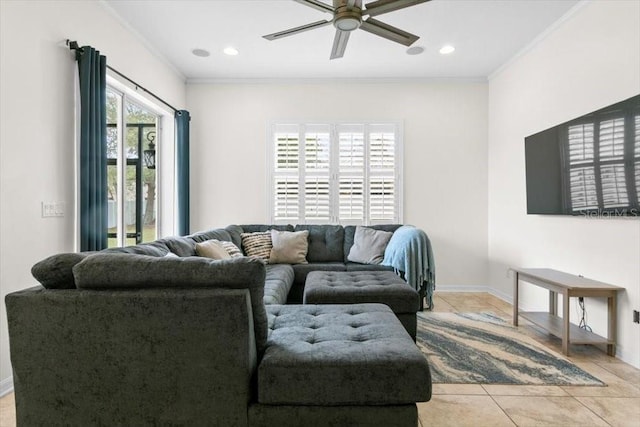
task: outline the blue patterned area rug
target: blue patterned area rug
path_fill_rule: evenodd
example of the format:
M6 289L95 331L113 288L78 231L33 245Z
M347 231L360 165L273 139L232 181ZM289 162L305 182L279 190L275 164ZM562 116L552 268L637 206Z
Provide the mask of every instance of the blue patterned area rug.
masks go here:
M520 332L514 326L492 313L456 313L418 312L417 344L430 361L433 383L460 384L556 385L573 385L604 386L604 383L578 367L567 359Z

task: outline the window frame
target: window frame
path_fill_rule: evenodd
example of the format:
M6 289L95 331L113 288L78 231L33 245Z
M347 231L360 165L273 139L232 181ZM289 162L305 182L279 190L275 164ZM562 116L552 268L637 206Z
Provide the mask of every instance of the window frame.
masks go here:
M273 224L323 224L327 223L345 225L373 225L393 223L403 223L403 201L404 197L403 178L404 171L403 122L389 120L375 121L362 121L356 120L346 121L306 120L275 120L268 123L266 135L267 163L267 206L269 222ZM304 162L305 130L309 127L327 126L329 131L329 215L327 219L308 219L305 214L304 179L306 172L304 168ZM341 128L352 127L361 126L363 130L364 162L362 178L363 184L364 211L362 219L341 220L340 215L339 192L340 177L339 152L339 132ZM372 174L370 164L371 157L369 153L371 129L375 126L388 126L394 132L394 170L390 175L394 181L395 204L394 208L396 216L392 219L370 220L370 204L371 196L369 180ZM277 171L275 166L276 154L275 137L279 127L292 129L296 129L298 140L298 168L287 173ZM297 176L298 182L298 217L276 218L275 208L276 180L277 176ZM341 176L357 176L352 173Z
M177 208L175 202L177 197L176 176L176 157L174 112L142 93L135 87L117 75L107 70L107 88L127 101L150 111L158 116L156 131L156 166L157 170L156 181L156 238L175 235L177 230ZM80 123L79 115L80 97L77 72L75 78L75 137L74 154L75 160L74 183L75 190L74 207L74 232L75 250L80 250L80 171L80 147L79 143ZM122 218L117 218L118 226L122 230ZM123 185L119 183L117 192L123 191ZM119 126L119 133L124 132L124 126ZM121 139L125 136L120 134L117 138ZM120 152L117 159L120 160Z

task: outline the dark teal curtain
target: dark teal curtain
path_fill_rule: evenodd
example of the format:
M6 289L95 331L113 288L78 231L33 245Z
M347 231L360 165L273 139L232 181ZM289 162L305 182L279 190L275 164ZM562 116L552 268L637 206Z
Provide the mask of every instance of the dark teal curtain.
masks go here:
M190 116L188 111L184 110L179 110L175 112L176 139L177 173L177 231L179 235L187 235L190 231L190 225L189 221L190 213L189 207L190 203L190 198L189 193L190 189L189 180L189 130Z
M106 57L90 46L84 46L76 52L76 58L78 62L81 106L80 113L80 172L79 183L80 189L79 202L80 208L79 217L80 251L100 250L107 247L107 230L108 226L107 213L107 173L106 140Z

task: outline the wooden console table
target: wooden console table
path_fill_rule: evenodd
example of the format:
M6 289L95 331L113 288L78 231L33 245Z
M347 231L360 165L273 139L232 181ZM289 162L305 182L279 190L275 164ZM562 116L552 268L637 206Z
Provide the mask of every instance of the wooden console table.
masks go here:
M607 355L615 356L617 307L617 292L625 288L615 286L551 269L537 268L513 268L514 278L513 323L517 327L519 315L562 339L562 352L568 356L570 343L579 344L607 344ZM569 302L571 297L606 297L608 302L608 328L607 339L570 323ZM549 290L549 312L519 312L518 301L518 292L520 280ZM557 297L560 293L563 297L562 317L558 316Z

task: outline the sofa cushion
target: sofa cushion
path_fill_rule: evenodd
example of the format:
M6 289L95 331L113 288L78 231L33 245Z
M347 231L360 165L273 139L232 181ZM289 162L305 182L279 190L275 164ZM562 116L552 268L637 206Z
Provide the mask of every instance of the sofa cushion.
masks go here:
M294 275L293 269L290 265L284 264L266 265L266 274L264 294L264 301L265 305L276 304L286 304L288 295L293 283Z
M168 247L161 241L154 241L152 242L144 243L123 247L118 247L108 248L101 251L101 252L122 253L136 254L154 256L163 256L170 251Z
M393 272L387 271L357 271L345 272L318 271L309 273L305 285L303 304L343 304L366 303L380 303L389 306L394 313L416 313L420 307L420 295L402 279Z
M380 264L384 258L384 253L388 243L394 233L381 230L377 230L370 228L357 226L354 237L354 243L350 250L348 257L348 261L366 264Z
M72 268L88 256L96 252L82 252L80 253L62 253L50 256L33 265L31 272L34 278L43 285L42 286L48 289L72 289L76 288Z
M344 226L344 262L348 262L348 257L350 250L353 245L355 232L357 226ZM377 230L381 230L385 231L394 232L401 227L401 224L382 224L380 225L371 225L366 227Z
M196 256L195 246L196 242L192 239L188 237L168 237L163 239L157 240L156 242L164 245L172 252L181 257Z
M307 255L307 259L309 263L320 262L339 262L343 261L344 231L343 227L339 225L296 225L295 231L309 230L309 247Z
M341 262L337 263L319 263L301 264L297 264L292 266L294 273L294 283L299 284L304 284L308 273L314 271L346 271L346 267L344 263Z
M256 340L256 345L259 350L263 350L267 337L267 318L263 301L265 278L265 267L262 261L246 257L223 260L212 260L207 258L193 257L174 258L170 257L153 257L141 255L110 253L98 253L87 257L72 269L77 288L84 289L175 288L193 288L208 287L215 288L248 289L250 293Z
M230 225L224 228L229 233L231 240L238 248L240 248L242 243L241 237L241 233L244 232L242 228L240 226L236 225Z
M272 246L271 231L265 232L241 233L242 241L242 248L246 256L263 260L268 262L270 257Z
M393 271L394 267L381 264L364 264L348 262L346 265L346 270L349 271Z
M240 225L240 227L244 233L263 232L273 229L281 231L295 231L293 226L289 224L284 225L280 224L281 225L257 224L250 224L246 225Z
M269 263L276 264L307 264L306 256L308 251L308 230L295 232L274 230L272 228L271 235L272 247L269 260Z
M210 240L231 241L232 239L230 233L225 229L211 229L213 230L204 231L192 234L193 235L187 236L198 243Z
M231 257L227 251L218 240L213 239L202 242L196 243L196 251L197 255L208 258L218 260L226 259L230 259Z
M282 405L381 405L406 404L429 400L431 393L431 378L427 361L391 310L383 304L354 304L350 305L291 305L267 307L270 332L263 358L258 368L258 402L263 404Z

